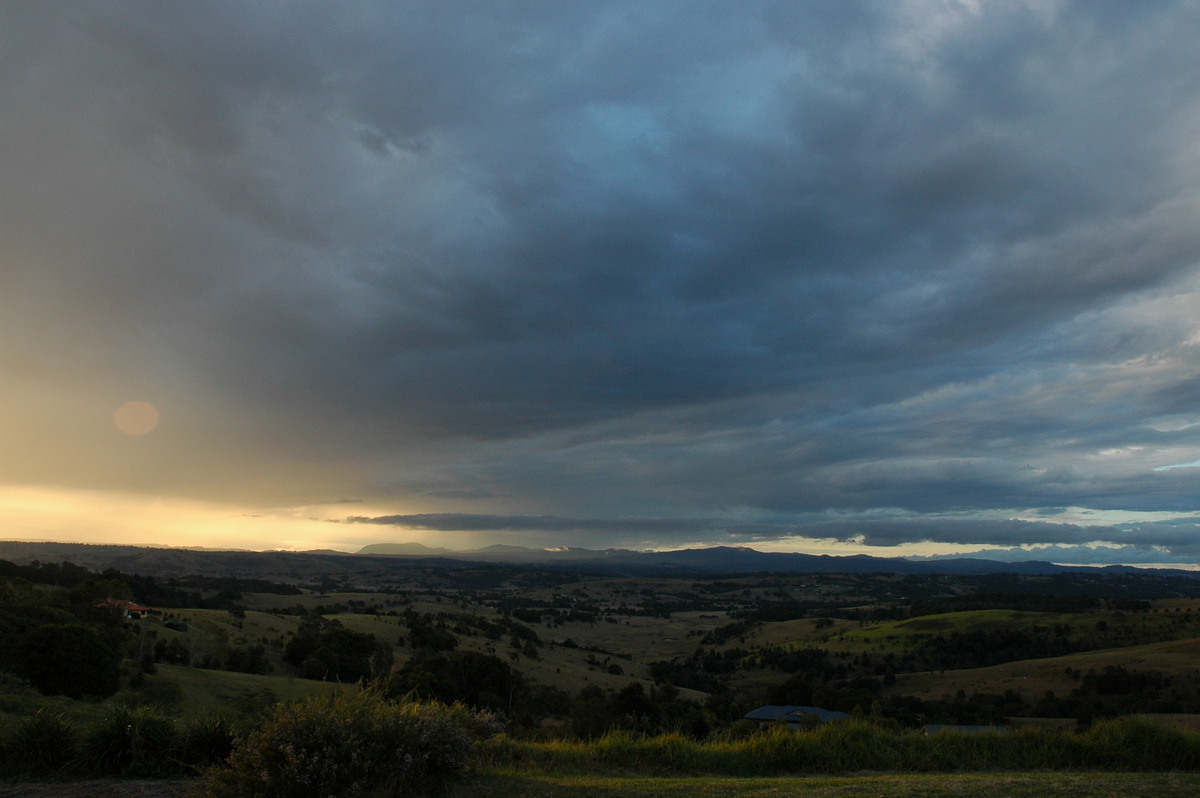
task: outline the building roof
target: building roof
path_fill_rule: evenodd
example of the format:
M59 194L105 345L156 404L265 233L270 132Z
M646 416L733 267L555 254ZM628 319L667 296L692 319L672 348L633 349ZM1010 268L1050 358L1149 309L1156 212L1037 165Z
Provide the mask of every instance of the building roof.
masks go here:
M1006 727L994 725L963 725L941 724L926 724L921 729L928 735L935 735L941 732L983 733L990 732L1007 732Z
M781 705L767 705L754 710L745 715L744 719L763 721L778 721L792 724L801 722L807 717L815 717L822 723L850 718L847 713L811 706Z
M135 603L127 600L115 599L110 597L96 602L95 607L115 607L127 612L144 612L151 611L152 608Z

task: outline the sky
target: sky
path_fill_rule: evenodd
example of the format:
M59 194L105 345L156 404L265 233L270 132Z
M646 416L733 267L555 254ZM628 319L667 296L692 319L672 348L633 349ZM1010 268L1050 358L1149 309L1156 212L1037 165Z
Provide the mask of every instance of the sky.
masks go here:
M0 5L0 534L2 539L352 551L370 543L411 541L461 550L491 544L659 549L738 544L768 551L917 556L964 554L1083 563L1195 564L1200 556L1200 51L1200 3L912 0L489 2L194 2L11 0Z

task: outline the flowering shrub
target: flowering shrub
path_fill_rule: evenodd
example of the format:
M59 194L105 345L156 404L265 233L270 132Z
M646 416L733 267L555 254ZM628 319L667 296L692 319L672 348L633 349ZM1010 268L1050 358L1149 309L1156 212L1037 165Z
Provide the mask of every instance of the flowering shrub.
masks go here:
M212 798L315 798L361 795L368 792L392 795L437 789L464 771L473 737L493 731L493 720L458 705L391 703L372 690L344 691L275 706L257 730L236 743L227 767L210 769L204 791Z

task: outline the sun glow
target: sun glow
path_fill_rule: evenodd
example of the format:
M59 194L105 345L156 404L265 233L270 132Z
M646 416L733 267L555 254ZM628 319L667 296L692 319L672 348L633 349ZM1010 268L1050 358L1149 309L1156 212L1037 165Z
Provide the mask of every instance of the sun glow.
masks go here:
M160 419L160 413L154 405L143 401L130 401L122 405L114 414L114 423L119 430L129 435L138 436L144 435L154 431L158 426Z
M324 548L352 551L362 546L361 531L330 522L318 508L250 508L174 498L155 498L137 494L25 486L0 486L0 516L6 520L0 536L12 540L247 549L283 549L300 550Z

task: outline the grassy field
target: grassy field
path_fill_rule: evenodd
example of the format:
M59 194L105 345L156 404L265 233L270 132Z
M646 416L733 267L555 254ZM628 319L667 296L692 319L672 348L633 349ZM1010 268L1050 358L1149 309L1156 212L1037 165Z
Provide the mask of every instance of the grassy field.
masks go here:
M1186 773L982 773L955 775L866 774L840 777L750 778L707 777L661 778L638 776L548 775L509 771L480 770L469 780L447 792L447 798L628 798L632 796L711 796L715 798L746 798L802 795L806 798L947 798L965 796L976 798L1124 798L1139 796L1158 798L1191 798L1200 792L1200 775Z
M746 636L746 645L781 645L794 647L819 646L828 650L855 653L902 653L929 636L992 630L1024 630L1033 627L1062 627L1072 635L1086 635L1095 640L1097 649L1114 648L1138 639L1169 640L1200 636L1200 616L1187 604L1164 604L1155 612L1102 611L1082 613L1035 612L1001 609L976 610L929 615L903 620L873 623L834 621L832 626L822 629L811 619L764 624Z
M1159 601L1150 612L1097 611L1082 613L1034 612L1003 609L975 610L923 616L904 620L880 622L804 619L763 623L717 648L739 648L751 652L761 647L791 650L818 648L840 657L903 655L919 649L933 637L1007 630L1026 632L1059 629L1088 649L1064 656L1014 661L985 668L900 672L884 695L910 695L933 700L959 692L1001 694L1010 690L1032 700L1051 692L1062 697L1080 685L1079 674L1112 666L1160 673L1185 690L1200 686L1200 615L1193 600ZM750 694L760 694L783 679L777 671L747 669L734 674L730 686Z
M201 718L214 713L236 717L258 709L269 703L299 699L305 696L333 690L349 689L350 686L282 676L266 676L159 664L157 674L147 680L149 684L170 684L178 687L178 702L165 708L184 720Z
M0 696L0 732L6 732L22 719L28 717L40 710L80 727L85 727L107 715L115 705L154 705L160 712L183 721L196 720L215 714L236 718L250 715L270 704L333 690L345 690L351 686L280 676L267 676L158 664L156 674L146 677L140 689L125 688L102 702L75 700L60 696L45 697L27 688L13 686L5 689Z
M1109 665L1141 670L1153 670L1169 676L1194 679L1200 666L1200 638L1168 642L1080 653L1059 657L1012 662L985 668L899 674L895 684L886 690L892 694L936 698L962 690L967 693L980 692L1001 693L1008 689L1029 696L1039 696L1049 690L1065 696L1079 681L1067 675L1067 669L1084 672L1093 669L1099 671Z
M1199 620L1195 601L1158 602L1154 612L1043 613L1000 609L947 613L897 621L871 623L811 618L762 624L725 644L750 650L767 645L787 649L818 647L841 655L904 653L932 635L984 630L1058 626L1112 641L1111 647L1054 658L1020 661L979 669L900 673L886 693L936 699L958 691L996 693L1011 690L1031 699L1050 691L1063 696L1078 685L1078 676L1068 676L1067 669L1082 672L1111 665L1158 671L1185 684L1200 680L1200 640L1194 638L1137 645L1121 644L1132 636L1190 634ZM616 691L634 679L650 685L647 662L691 655L706 633L730 621L722 612L674 612L671 617L619 616L594 622L527 623L544 641L535 658L512 648L507 639L491 640L479 634L459 634L459 648L498 655L535 682L575 693L587 683ZM365 593L335 593L298 596L247 594L244 618L214 610L174 610L173 615L190 623L192 645L221 659L230 647L263 643L276 675L289 671L281 662L283 645L299 624L299 616L264 612L273 606L350 606L353 611L326 614L354 631L369 633L392 645L398 665L415 653L399 641L408 633L401 617L385 614L410 608L419 613L452 618L467 616L497 620L502 616L495 609L432 594L401 596ZM596 603L613 606L680 587L665 580L637 580L635 592L628 581L599 579L578 583L574 589ZM760 695L787 676L772 669L736 672L730 685L750 695ZM560 594L549 587L532 595L547 601ZM159 625L153 631L159 640L178 634ZM704 695L684 689L686 698L702 699ZM564 640L573 640L577 647L562 647Z

